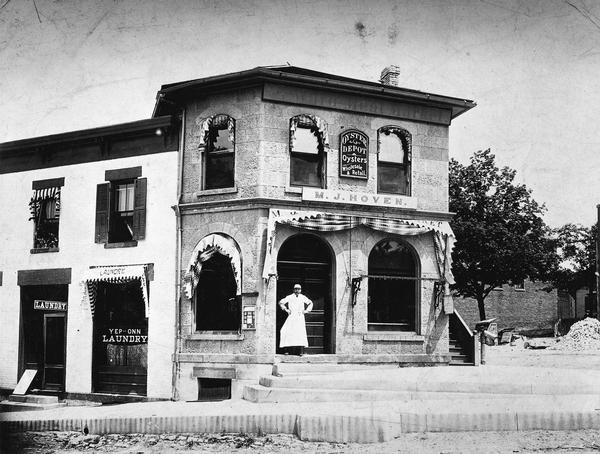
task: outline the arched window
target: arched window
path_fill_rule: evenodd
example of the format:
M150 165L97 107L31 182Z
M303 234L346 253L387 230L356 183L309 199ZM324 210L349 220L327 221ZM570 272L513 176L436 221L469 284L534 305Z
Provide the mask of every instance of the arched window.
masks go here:
M316 116L303 114L294 117L290 119L290 184L293 186L302 186L325 187L325 148L327 140L326 124Z
M417 292L416 279L418 271L416 258L411 248L402 242L390 239L386 239L378 243L372 250L369 256L368 267L368 329L374 331L415 331L417 312Z
M410 195L411 191L411 137L409 132L404 129L392 126L387 126L378 129L378 163L377 170L378 192L405 195Z
M204 158L203 189L211 189L230 188L235 186L235 120L230 116L223 114L219 114L204 120L202 126L204 137Z
M194 249L186 277L186 291L189 297L193 299L195 310L195 331L238 331L241 326L241 308L240 304L241 284L241 261L239 248L233 239L223 234L212 234L203 238Z

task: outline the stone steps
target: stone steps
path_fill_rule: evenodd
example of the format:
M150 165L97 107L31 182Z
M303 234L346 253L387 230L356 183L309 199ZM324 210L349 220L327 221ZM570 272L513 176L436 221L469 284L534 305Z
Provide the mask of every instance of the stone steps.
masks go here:
M11 394L7 400L0 402L0 411L3 412L28 411L33 411L44 410L66 406L66 403L60 402L59 401L57 396L30 394L23 395L15 394Z

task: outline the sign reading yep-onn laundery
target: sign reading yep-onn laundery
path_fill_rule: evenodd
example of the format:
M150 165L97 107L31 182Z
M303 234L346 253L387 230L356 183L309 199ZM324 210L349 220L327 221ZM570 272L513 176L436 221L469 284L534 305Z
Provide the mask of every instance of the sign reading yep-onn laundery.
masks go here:
M67 302L54 301L44 300L34 300L33 304L33 308L37 310L44 310L63 311L67 311Z
M307 201L314 201L330 203L341 203L362 205L391 207L413 209L417 209L417 199L413 197L384 194L379 194L349 191L333 190L328 190L316 188L303 187L302 200Z
M112 328L106 327L100 331L101 341L102 343L117 344L144 344L148 342L148 334L147 327L116 327Z

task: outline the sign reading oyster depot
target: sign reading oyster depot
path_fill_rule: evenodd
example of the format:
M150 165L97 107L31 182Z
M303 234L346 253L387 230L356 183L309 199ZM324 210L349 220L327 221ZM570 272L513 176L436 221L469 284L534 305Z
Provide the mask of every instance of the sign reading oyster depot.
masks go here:
M344 177L368 179L368 164L369 140L367 135L357 130L349 130L340 134L340 177Z

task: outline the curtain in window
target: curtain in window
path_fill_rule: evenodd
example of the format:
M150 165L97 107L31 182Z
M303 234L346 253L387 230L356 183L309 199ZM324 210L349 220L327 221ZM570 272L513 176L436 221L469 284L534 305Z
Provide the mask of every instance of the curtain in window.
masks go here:
M54 218L58 219L60 214L60 187L49 187L51 188L38 189L34 190L34 193L30 201L30 208L32 219L39 219L41 206L44 200L51 199L55 200L54 214Z
M236 294L241 295L241 259L239 250L234 240L223 235L217 234L210 234L202 239L194 249L184 280L185 280L184 289L188 298L192 298L193 290L198 284L202 264L211 258L214 254L219 253L231 259L231 264L233 273L236 283Z
M83 295L82 304L84 308L89 308L92 317L94 316L97 291L97 282L101 282L119 283L134 280L139 280L145 309L145 316L148 317L149 311L149 302L147 288L146 265L125 265L123 266L104 266L88 269L81 282Z

